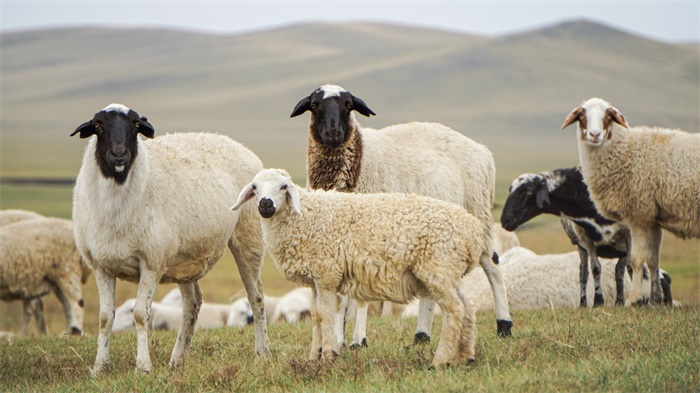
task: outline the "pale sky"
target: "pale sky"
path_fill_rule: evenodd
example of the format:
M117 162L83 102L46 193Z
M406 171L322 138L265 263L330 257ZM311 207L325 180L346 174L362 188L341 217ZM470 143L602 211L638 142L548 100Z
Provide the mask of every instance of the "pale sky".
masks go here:
M233 34L258 31L305 22L387 22L490 36L509 34L556 24L564 21L583 19L604 24L623 31L667 42L679 42L700 41L700 0L682 1L437 1L235 1L228 0L210 1L115 1L90 0L74 1L50 0L39 1L27 0L1 0L1 31L6 32L39 28L75 26L139 27L165 27L223 34Z

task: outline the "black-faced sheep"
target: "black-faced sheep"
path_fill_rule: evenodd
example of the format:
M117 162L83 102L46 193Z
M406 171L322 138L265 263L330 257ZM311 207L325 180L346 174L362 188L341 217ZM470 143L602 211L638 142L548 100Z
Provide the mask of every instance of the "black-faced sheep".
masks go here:
M360 126L355 117L354 110L367 117L375 114L361 99L339 86L325 84L299 101L291 113L291 118L310 110L310 119L307 164L308 186L313 189L363 193L395 192L416 193L458 204L486 224L492 222L491 210L495 194L495 163L488 148L441 124L416 122L395 125L376 130ZM512 324L505 287L497 265L489 256L479 261L489 277L498 305L495 310L498 335L509 336ZM416 330L416 342L429 341L434 305L429 299L422 299L421 312Z
M649 301L642 293L642 270L645 263L649 266L651 277L651 302L658 305L663 299L659 277L659 259L663 228L682 238L700 238L700 135L677 130L643 127L628 128L627 121L619 110L600 98L591 98L575 109L565 119L562 129L576 122L578 126L577 139L581 171L597 210L604 216L627 225L631 233L631 258L633 270L633 285L627 304L641 304Z
M443 329L432 365L437 366L448 362L463 363L474 358L475 315L464 291L459 288L462 276L472 270L483 256L490 257L492 222L485 224L456 204L414 194L383 193L362 194L315 190L299 190L284 170L266 169L257 174L241 192L232 209L236 210L253 198L260 213L266 249L283 275L299 285L311 287L315 296L312 305L313 337L310 358L331 359L337 355L339 348L333 329L338 303L337 293L365 301L384 300L405 304L417 296L430 296L443 310Z
M112 104L95 114L92 119L80 125L71 135L79 134L81 138L95 137L88 142L74 190L73 201L73 217L76 243L83 257L94 268L100 300L98 349L93 371L97 374L109 361L109 339L113 322L115 279L119 278L138 283L134 317L137 333L136 369L147 372L151 370L147 333L151 303L158 283L177 283L183 298L183 316L169 366L183 365L192 338L202 300L198 282L221 257L227 245L234 256L255 315L256 338L255 349L260 356L269 356L269 350L260 273L263 251L260 223L253 207L233 213L228 210L231 195L236 195L262 167L261 161L247 148L225 136L208 133L180 133L155 137L152 125L133 110L119 104ZM150 139L142 142L138 134Z

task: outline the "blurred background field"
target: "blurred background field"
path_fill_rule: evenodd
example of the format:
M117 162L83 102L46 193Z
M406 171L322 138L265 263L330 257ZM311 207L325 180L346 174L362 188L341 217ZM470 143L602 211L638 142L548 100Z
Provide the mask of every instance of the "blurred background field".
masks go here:
M71 218L71 183L80 165L86 141L68 136L76 127L111 102L121 102L147 117L158 133L204 130L226 134L250 147L268 167L285 167L299 184L304 184L308 115L288 118L296 102L324 83L340 84L364 100L378 115L371 118L357 117L363 125L376 128L412 120L441 122L490 147L497 163L497 198L493 215L497 221L511 182L518 174L578 165L574 129L560 130L560 125L570 110L589 97L601 96L621 109L631 125L647 124L698 132L700 97L700 51L697 44L671 44L640 37L591 22L577 21L495 38L385 24L304 24L240 35L213 35L165 29L75 28L3 33L1 42L0 207L32 210L51 216ZM662 246L662 267L672 275L674 298L685 304L700 304L700 240L680 240L667 233ZM540 253L560 253L574 250L555 217L540 217L517 231L522 245ZM201 282L205 302L229 302L233 296L243 294L241 280L229 254ZM85 330L96 334L98 301L93 278L83 289L86 306ZM263 275L266 293L277 296L292 288L267 259ZM16 331L21 317L21 304L0 302L0 330ZM63 312L53 294L45 299L50 333L64 330ZM135 285L118 282L116 305L135 295ZM168 292L173 286L160 286L156 299Z

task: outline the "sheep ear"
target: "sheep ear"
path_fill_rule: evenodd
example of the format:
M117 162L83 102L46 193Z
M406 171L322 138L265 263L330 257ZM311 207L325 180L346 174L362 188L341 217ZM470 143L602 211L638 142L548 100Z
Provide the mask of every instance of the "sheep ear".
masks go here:
M583 110L582 107L578 106L580 107L575 108L568 116L564 122L561 127L561 129L563 129L567 127L573 123L578 120Z
M287 194L289 195L290 199L290 204L294 211L300 215L302 214L301 211L300 197L298 189L296 185L292 184L291 183L287 189Z
M362 99L358 98L359 97L352 96L352 99L353 109L363 115L368 117L371 115L376 115L365 103Z
M231 211L235 211L239 209L243 204L249 200L254 197L255 193L254 194L253 183L251 182L242 189L240 193L237 201L230 209Z
M611 107L606 110L606 115L610 117L611 120L626 128L628 128L628 126L626 122L626 118L622 114L617 108L611 106Z
M544 203L550 204L549 193L548 189L545 183L538 188L536 196L536 204L541 210L544 206Z
M308 110L310 110L310 106L311 98L310 96L304 98L297 103L290 116L291 117L295 117L303 113Z
M89 137L94 134L95 134L95 129L93 124L93 120L90 120L78 126L74 132L69 135L73 137L76 133L80 133L80 137L81 139Z
M141 117L139 122L140 126L138 128L140 133L146 137L149 138L154 138L154 134L155 132L153 126L149 123L147 118L145 117Z

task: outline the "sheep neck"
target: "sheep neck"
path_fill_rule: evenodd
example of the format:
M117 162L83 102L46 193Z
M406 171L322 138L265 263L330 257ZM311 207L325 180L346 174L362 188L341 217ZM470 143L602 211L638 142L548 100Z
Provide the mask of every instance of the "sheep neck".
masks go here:
M361 164L363 152L363 142L360 134L355 128L348 140L338 147L332 148L328 147L317 141L312 137L309 138L309 145L307 159L309 186L313 189L331 190L334 189L343 192L354 192L357 186L361 170Z

